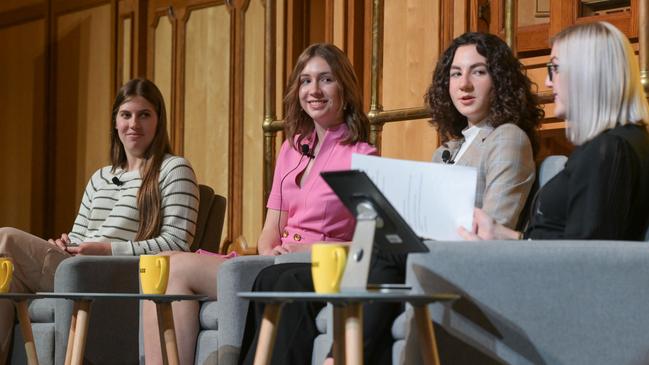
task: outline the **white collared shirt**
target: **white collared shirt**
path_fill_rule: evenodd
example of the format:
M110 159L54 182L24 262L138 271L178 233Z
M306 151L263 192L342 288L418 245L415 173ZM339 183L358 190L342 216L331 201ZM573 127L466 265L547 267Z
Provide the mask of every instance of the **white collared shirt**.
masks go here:
M462 144L460 149L454 159L455 162L458 162L471 144L482 130L488 131L492 131L494 128L489 124L485 120L479 123L466 128L462 132L464 137L464 141Z

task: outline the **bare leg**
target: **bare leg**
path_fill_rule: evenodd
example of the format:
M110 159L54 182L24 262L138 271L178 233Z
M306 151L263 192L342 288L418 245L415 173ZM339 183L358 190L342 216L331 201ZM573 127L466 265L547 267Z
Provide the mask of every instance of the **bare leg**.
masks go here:
M216 280L219 267L224 260L220 257L176 252L178 253L165 253L171 255L169 280L167 288L167 294L198 294L216 297L217 293ZM179 301L172 304L174 323L180 360L180 364L193 364L197 337L199 329L199 303L194 301ZM147 300L143 304L143 316L144 346L146 362L149 365L161 364L162 360L155 304Z

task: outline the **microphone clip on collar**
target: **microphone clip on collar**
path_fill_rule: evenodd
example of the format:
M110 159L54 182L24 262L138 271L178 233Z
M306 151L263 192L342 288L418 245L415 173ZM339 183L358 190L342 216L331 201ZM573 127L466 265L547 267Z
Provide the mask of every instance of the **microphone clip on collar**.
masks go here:
M304 156L310 159L311 159L315 158L315 154L314 156L313 151L310 150L310 146L307 144L302 144L301 146L300 144L301 154Z
M451 153L449 150L445 150L442 152L442 156L441 156L443 163L448 164L454 164L455 161L452 158Z
M116 176L115 175L112 179L112 183L116 185L117 186L121 186L125 183L123 182Z

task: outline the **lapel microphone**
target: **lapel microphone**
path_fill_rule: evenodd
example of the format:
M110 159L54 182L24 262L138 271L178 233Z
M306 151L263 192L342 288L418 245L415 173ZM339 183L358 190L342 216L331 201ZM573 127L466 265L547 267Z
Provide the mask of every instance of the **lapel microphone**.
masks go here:
M125 183L123 182L116 176L115 175L112 179L112 183L116 185L117 186L121 186Z
M451 154L449 150L445 150L442 152L442 156L441 156L443 163L448 164L454 164L454 160L451 159Z
M301 153L302 155L307 157L307 158L311 159L315 158L315 155L311 152L308 144L303 144L299 147L301 148Z

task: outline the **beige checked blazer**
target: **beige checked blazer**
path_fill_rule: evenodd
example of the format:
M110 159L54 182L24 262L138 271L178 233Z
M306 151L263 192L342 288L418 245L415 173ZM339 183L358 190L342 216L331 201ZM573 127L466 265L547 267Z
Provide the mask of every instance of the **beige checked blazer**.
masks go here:
M456 164L478 168L475 206L481 208L499 223L514 229L535 179L535 165L530 141L526 134L517 126L511 123L506 123L490 131L481 130ZM460 149L462 140L453 140L444 144L437 149L433 156L433 162L442 162L441 153L448 149L453 157Z

